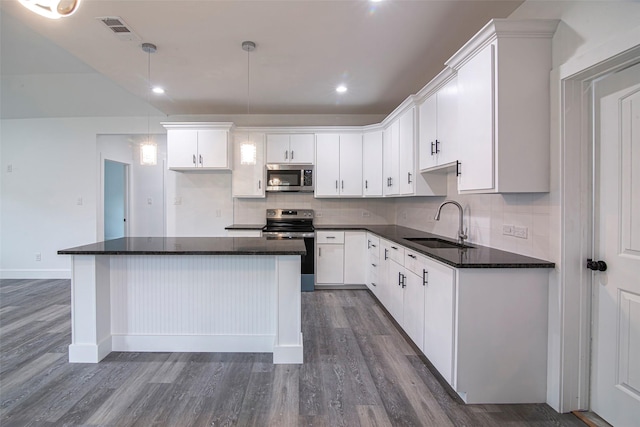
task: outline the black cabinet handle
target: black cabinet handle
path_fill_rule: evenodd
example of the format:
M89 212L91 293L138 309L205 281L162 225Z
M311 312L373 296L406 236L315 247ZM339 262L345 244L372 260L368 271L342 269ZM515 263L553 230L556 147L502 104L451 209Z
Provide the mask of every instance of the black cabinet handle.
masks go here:
M408 256L414 259L417 259L416 255L410 254L408 254Z
M435 154L434 150L434 146L435 144L432 140L431 145L431 155L434 155Z
M425 269L423 269L423 286L426 286L428 283L428 271Z

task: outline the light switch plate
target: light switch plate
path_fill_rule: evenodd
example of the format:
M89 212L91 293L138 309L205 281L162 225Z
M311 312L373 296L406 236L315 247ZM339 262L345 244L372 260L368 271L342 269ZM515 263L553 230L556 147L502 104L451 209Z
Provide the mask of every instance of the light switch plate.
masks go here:
M507 235L512 236L514 235L514 226L512 225L503 225L502 229L503 233L503 235Z
M527 239L528 237L528 228L526 227L515 226L513 229L513 235L518 238Z

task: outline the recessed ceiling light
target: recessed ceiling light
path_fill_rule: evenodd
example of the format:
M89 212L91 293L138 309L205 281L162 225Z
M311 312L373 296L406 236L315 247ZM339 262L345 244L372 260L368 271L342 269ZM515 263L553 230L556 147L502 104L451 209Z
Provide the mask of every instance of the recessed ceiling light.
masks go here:
M338 85L340 86L336 87L336 92L341 93L345 93L347 91L347 87L344 85Z
M165 93L165 90L161 87L160 87L157 86L152 88L152 91L157 94L161 94Z

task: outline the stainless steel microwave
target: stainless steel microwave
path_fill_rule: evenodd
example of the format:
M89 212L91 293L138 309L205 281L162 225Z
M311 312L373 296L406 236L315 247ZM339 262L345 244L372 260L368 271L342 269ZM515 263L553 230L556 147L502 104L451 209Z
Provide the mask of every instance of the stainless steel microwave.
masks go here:
M266 192L314 192L314 169L312 165L269 164L266 166L267 178Z

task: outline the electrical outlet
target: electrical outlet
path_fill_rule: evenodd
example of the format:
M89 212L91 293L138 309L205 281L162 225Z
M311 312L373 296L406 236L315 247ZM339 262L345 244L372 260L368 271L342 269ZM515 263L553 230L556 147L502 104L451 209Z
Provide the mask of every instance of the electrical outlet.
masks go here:
M12 173L12 164L8 164L7 167L7 173Z
M39 252L37 253L35 253L35 261L36 261L40 262L41 260L41 253Z
M526 227L515 226L513 229L513 235L518 238L527 239L528 237L528 228Z
M514 234L514 226L512 225L503 225L502 229L503 233L503 235L513 236Z
M174 200L174 205L181 205L182 203L182 198L180 197L175 197Z
M371 216L370 212L366 211L362 211L362 217L369 217Z
M77 200L77 202L76 202L78 206L82 206L83 204L83 197L78 197Z
M216 210L215 215L216 213L216 217L219 217L217 218L221 217L221 210L217 209L219 210Z
M316 211L314 215L316 216L314 217L321 217L323 216L322 212Z
M148 205L152 205L153 203L153 199L150 197L147 198L147 203Z

